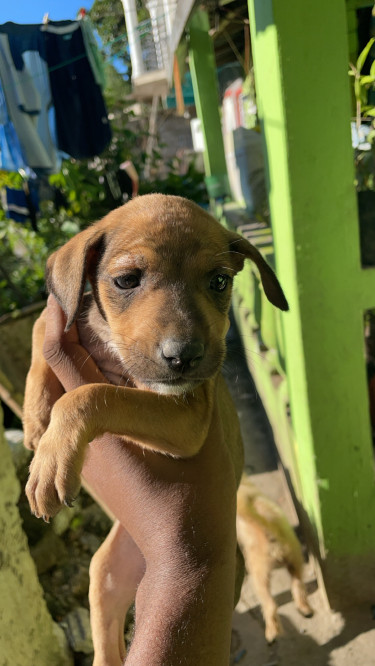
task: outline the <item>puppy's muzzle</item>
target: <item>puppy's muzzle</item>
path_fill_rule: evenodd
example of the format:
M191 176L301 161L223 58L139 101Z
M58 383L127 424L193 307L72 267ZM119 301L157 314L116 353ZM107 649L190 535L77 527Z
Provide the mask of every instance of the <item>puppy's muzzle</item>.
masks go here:
M200 340L184 341L173 339L166 339L161 346L161 358L168 366L172 370L180 374L187 374L189 371L197 368L202 360L204 356L205 349L204 344Z

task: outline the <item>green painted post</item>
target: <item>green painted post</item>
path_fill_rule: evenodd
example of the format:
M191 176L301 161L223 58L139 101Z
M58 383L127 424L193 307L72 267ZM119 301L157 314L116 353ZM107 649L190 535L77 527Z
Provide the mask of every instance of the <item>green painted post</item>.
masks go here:
M333 600L337 591L344 595L344 579L350 594L375 598L374 575L369 575L375 559L375 489L364 352L363 309L375 306L375 271L361 269L350 129L350 103L346 9L343 0L317 0L307 3L296 0L248 0L258 100L267 154L269 192L277 271L288 297L291 310L283 316L286 362L298 474L302 491L300 499L313 527L319 548L326 590Z
M215 56L212 41L209 32L209 20L207 12L198 8L194 13L189 23L189 59L192 82L197 115L200 120L205 143L204 160L207 187L210 195L215 198L229 193L229 187L221 125Z

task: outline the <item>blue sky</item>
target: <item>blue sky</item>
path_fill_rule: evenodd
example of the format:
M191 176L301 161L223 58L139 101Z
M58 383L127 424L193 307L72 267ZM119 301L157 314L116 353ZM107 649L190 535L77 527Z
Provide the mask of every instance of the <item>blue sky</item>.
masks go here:
M41 23L43 19L44 14L48 12L51 20L75 19L78 11L82 7L90 9L94 0L0 0L0 24L10 21L17 23Z

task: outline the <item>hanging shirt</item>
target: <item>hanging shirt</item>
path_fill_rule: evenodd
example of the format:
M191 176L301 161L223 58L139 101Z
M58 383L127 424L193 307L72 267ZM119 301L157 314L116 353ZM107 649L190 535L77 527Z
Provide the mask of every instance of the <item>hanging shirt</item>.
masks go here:
M56 118L57 144L59 148L73 157L79 159L93 157L100 154L108 144L111 138L111 132L106 109L100 86L96 81L86 51L82 31L81 22L62 21L58 22L50 22L42 26L45 39L46 58L49 70L51 90L55 108Z

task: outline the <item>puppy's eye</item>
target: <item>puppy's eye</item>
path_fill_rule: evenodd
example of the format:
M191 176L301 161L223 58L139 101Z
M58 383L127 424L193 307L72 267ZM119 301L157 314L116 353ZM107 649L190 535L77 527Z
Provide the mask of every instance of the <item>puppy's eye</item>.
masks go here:
M131 274L127 274L117 277L114 281L116 286L122 289L133 289L140 285L140 275L133 273L129 273Z
M212 289L216 291L217 292L223 292L226 288L229 282L230 278L228 275L222 274L218 274L213 277L210 282L210 289Z

